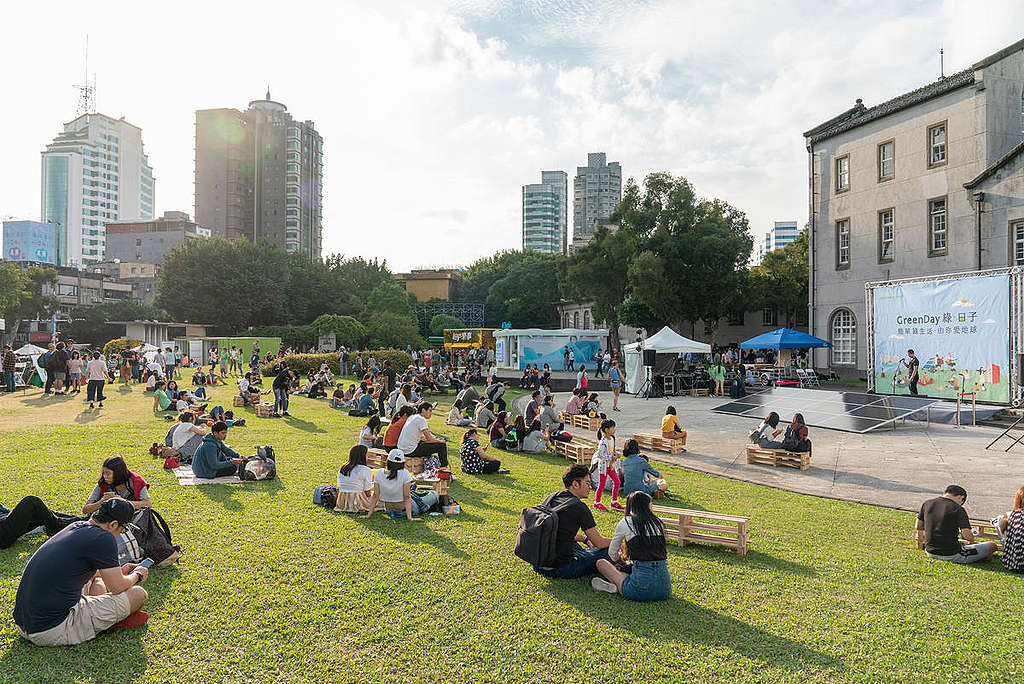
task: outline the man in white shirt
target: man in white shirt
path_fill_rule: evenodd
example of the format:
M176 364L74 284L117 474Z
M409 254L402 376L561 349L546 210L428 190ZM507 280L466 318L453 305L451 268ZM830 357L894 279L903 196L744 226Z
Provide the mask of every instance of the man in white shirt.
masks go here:
M423 457L433 454L437 455L443 468L448 466L447 446L444 438L433 435L429 428L428 421L432 414L433 405L425 401L417 405L417 413L411 416L406 421L398 438L397 447L408 457Z
M248 405L249 401L250 375L251 374L247 373L237 381L240 395L243 399L244 405Z

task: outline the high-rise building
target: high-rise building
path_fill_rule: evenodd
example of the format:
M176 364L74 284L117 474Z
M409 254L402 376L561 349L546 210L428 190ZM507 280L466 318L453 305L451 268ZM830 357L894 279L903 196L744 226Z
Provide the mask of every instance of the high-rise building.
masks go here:
M775 221L771 230L766 232L763 240L758 243L758 250L756 263L760 264L767 253L781 249L795 240L799 236L800 232L796 221Z
M105 241L104 223L124 219L151 219L154 215L155 181L143 147L141 129L125 121L96 113L86 113L64 125L64 129L42 153L41 221L57 226L56 263L60 265L79 266L100 262L104 259Z
M522 186L522 227L523 249L554 253L565 253L567 242L567 197L567 173L560 171L543 171L542 176L542 183Z
M285 105L272 100L268 89L265 99L252 101L244 112L233 109L210 109L196 111L195 156L195 223L212 230L214 236L239 237L270 242L314 260L320 260L322 244L322 174L323 140L311 121L297 121L289 114Z
M587 167L577 167L577 174L574 179L574 217L573 240L586 240L594 234L596 221L608 219L621 200L622 173L619 162L606 163L606 153L589 153Z
M203 239L211 237L211 231L196 225L185 212L167 211L156 220L108 222L105 227L106 237L106 262L138 262L161 265L167 252L188 240Z

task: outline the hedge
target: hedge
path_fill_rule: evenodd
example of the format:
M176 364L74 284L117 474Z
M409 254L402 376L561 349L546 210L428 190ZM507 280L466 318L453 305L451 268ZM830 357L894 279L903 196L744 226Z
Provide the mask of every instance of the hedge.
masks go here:
M142 342L138 340L125 339L114 339L107 342L103 348L103 353L105 358L110 358L112 355L120 353L140 345Z
M292 369L304 376L311 370L319 370L322 364L326 362L334 375L340 374L338 353L333 353L319 354L296 354L288 355L280 359L276 359L264 366L262 371L265 376L272 376L278 374L282 360ZM349 352L350 364L354 362L357 356L362 358L364 367L372 355L376 359L379 366L385 358L390 360L392 367L401 372L412 363L412 358L407 352L395 349L385 349L373 351Z

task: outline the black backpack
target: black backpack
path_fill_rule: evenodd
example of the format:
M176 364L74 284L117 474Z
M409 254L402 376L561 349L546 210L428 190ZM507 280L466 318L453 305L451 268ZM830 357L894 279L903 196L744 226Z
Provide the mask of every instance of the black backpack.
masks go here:
M549 507L546 503L524 509L522 513L514 548L515 555L535 567L553 567L557 559L557 533L559 521L557 509Z
M142 508L135 515L132 522L138 529L136 533L136 538L146 557L151 558L155 564L161 563L175 552L180 552L180 547L172 544L171 534L166 522L161 515L151 508Z
M276 464L274 460L257 455L244 459L237 469L237 477L241 480L245 481L268 480L276 478Z

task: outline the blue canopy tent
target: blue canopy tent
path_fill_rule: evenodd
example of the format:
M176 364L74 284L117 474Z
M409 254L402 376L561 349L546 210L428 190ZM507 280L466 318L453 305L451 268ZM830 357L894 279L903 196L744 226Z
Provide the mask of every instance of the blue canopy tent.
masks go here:
M740 349L773 349L777 350L788 349L803 349L833 346L829 342L805 333L785 328L779 328L747 340L739 344Z

